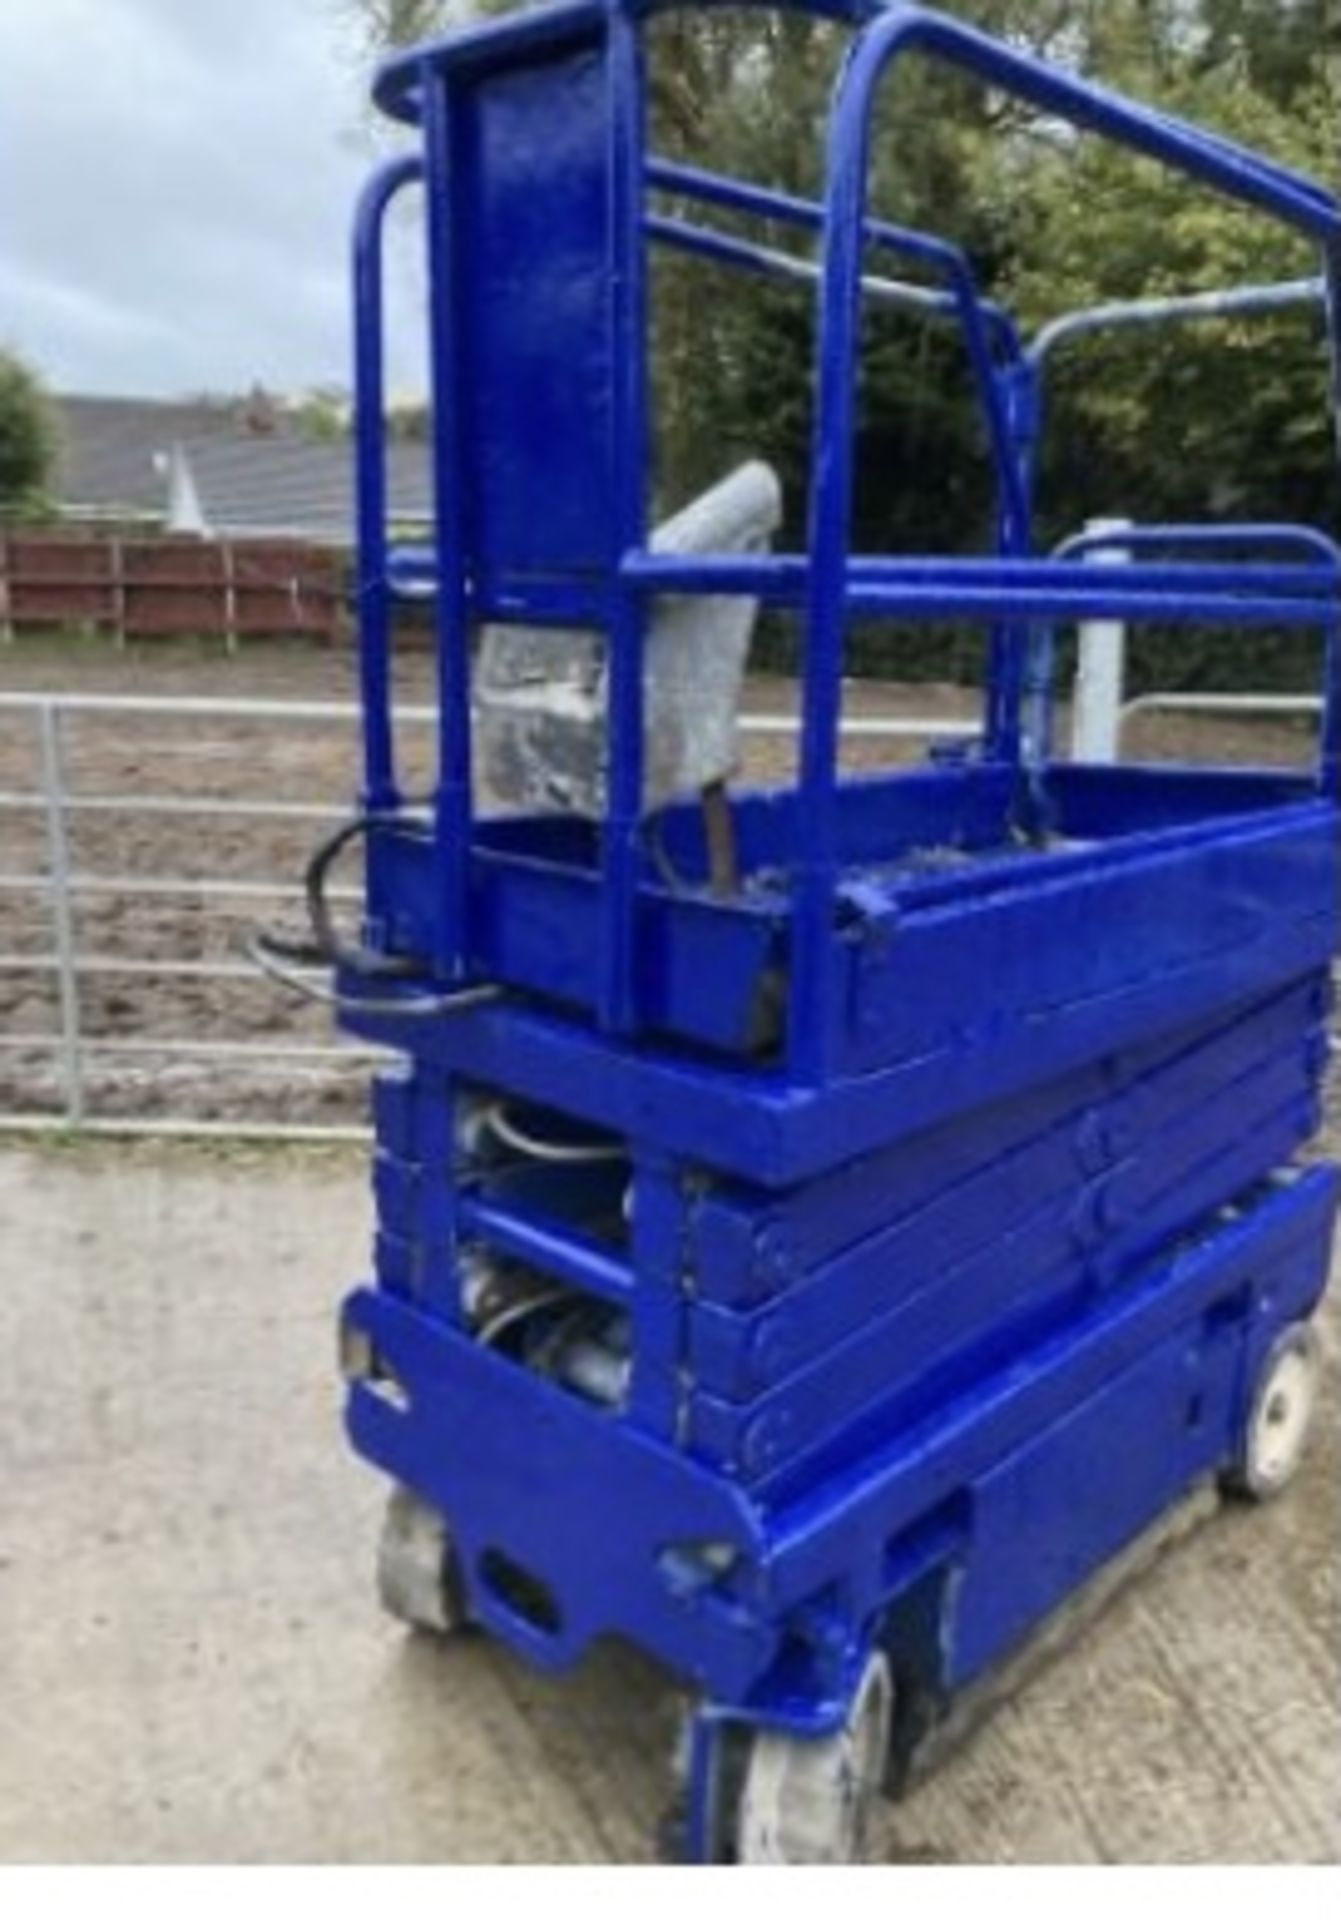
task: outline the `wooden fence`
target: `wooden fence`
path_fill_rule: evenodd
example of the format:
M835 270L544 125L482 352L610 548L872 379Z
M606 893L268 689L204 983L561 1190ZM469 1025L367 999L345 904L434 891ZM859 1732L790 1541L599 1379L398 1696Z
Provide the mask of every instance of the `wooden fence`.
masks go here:
M291 541L262 539L210 540L186 537L0 531L0 640L27 633L68 629L104 633L119 642L160 637L214 637L233 649L243 639L294 636L335 640L346 630L345 560L338 552Z

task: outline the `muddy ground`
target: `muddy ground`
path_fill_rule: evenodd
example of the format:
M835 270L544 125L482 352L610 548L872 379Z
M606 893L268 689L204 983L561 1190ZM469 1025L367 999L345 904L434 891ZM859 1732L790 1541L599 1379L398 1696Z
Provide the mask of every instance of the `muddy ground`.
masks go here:
M283 904L261 898L227 902L196 891L144 897L116 888L77 900L76 929L81 951L100 963L79 985L81 1027L88 1040L140 1047L151 1041L245 1041L258 1051L242 1063L133 1053L92 1056L84 1067L88 1108L102 1117L153 1119L165 1113L199 1118L341 1124L361 1117L365 1065L267 1056L274 1045L321 1044L330 1038L328 1019L254 977L164 979L134 973L133 968L170 959L243 965L242 940L255 923L284 916ZM152 814L73 813L69 825L71 862L77 874L106 883L118 880L293 880L321 829L321 822L173 814L174 801L268 799L345 811L358 779L354 728L210 719L164 722L119 715L70 721L65 756L69 790L79 796L119 795L162 800L166 810ZM218 646L160 642L118 651L104 641L26 641L0 648L0 691L345 701L355 694L351 654L312 645L266 645L229 657ZM1296 762L1309 751L1308 730L1289 725L1143 717L1130 728L1129 749L1137 754L1247 762ZM50 973L0 966L0 1038L51 1035L59 1022L56 982ZM855 715L973 717L977 696L949 686L889 686L865 682L850 686L847 709ZM0 1048L0 1108L57 1113L61 1097L54 1052L49 1048ZM42 899L0 887L0 954L11 960L51 950L51 917ZM29 715L0 710L0 792L32 794L40 780L36 729ZM0 874L45 872L48 852L40 812L0 809ZM750 739L741 778L766 782L789 778L795 749L786 739ZM850 741L848 765L870 767L922 758L923 741ZM411 704L432 699L428 655L406 651L400 662L398 696ZM751 684L746 704L753 711L792 711L795 686L761 678ZM406 729L403 740L409 786L428 789L427 732Z

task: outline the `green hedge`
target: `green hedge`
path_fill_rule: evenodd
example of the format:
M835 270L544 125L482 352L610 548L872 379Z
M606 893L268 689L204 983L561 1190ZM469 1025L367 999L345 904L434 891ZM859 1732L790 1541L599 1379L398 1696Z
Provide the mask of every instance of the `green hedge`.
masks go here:
M1314 693L1320 689L1322 673L1321 639L1294 629L1281 632L1212 630L1206 627L1135 630L1128 641L1127 692L1133 696L1152 691L1232 691ZM981 631L957 627L871 625L854 632L849 641L846 671L852 677L907 683L945 683L973 686L983 683L987 647ZM795 631L765 614L751 658L758 670L792 675L798 668L799 645ZM1058 692L1065 694L1075 671L1075 637L1073 631L1058 636L1056 675Z

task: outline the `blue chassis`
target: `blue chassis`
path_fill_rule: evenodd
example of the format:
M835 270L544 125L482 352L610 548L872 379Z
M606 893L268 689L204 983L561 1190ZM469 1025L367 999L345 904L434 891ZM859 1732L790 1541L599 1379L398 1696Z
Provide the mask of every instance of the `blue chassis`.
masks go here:
M1081 541L1039 560L1030 537L1045 347L1105 316L1079 316L1026 348L955 247L866 216L866 149L879 86L892 60L917 50L1174 167L1312 238L1336 365L1341 211L1315 184L917 8L816 7L858 29L835 98L824 203L814 205L647 156L642 6L559 6L417 50L384 70L377 98L424 139L371 182L356 227L364 798L369 839L367 939L423 964L420 989L341 978L345 1027L403 1052L407 1069L378 1083L377 1276L344 1310L398 1390L355 1381L348 1418L355 1447L450 1517L474 1613L533 1661L562 1667L604 1633L628 1636L664 1661L701 1696L691 1759L690 1853L713 1856L718 1736L735 1719L818 1735L838 1723L871 1643L887 1645L909 1695L939 1705L1198 1479L1235 1458L1262 1358L1323 1290L1337 1190L1331 1170L1284 1171L1316 1126L1338 926L1339 549L1310 528L1150 527L1122 537L1135 563L1096 574ZM742 272L780 272L776 253L684 215L694 205L818 235L818 409L806 553L677 561L647 551L646 252L663 244ZM1309 627L1324 637L1326 699L1317 778L1218 770L1064 767L1048 753L1052 627L1091 617ZM795 795L744 796L734 807L749 898L708 900L695 811L673 809L663 831L690 891L669 890L649 863L640 829L644 613L660 593L749 593L805 617L801 773ZM859 285L867 247L913 261L942 285L886 282L891 300L961 325L998 476L998 555L982 562L848 554ZM467 659L472 625L482 619L599 626L610 641L609 804L602 823L474 819ZM867 615L978 620L991 632L982 750L890 779L838 781L839 688L846 626ZM389 546L383 437L381 235L392 200L424 184L431 283L437 529L427 553ZM471 1338L461 1294L462 1253L482 1246L629 1314L633 1360L627 1407L603 1412ZM545 1183L499 1183L461 1147L461 1114L486 1093L601 1126L628 1145L634 1190L628 1244L597 1242ZM390 705L391 608L401 590L433 594L441 689L438 781L428 818L406 805L395 771ZM540 1621L486 1576L495 1553L540 1581L556 1605ZM442 996L484 981L503 990L495 1004L442 1009ZM1223 310L1271 309L1298 288L1227 296ZM963 864L929 873L925 847L952 847Z

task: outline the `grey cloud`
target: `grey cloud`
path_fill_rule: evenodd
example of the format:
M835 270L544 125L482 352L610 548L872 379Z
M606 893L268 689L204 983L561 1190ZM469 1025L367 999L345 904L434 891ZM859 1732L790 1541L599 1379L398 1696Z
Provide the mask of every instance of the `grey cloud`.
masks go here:
M335 0L0 0L0 336L29 356L54 386L68 390L162 393L241 388L257 378L285 390L346 378L348 362L347 234L355 193L376 152L351 39Z

